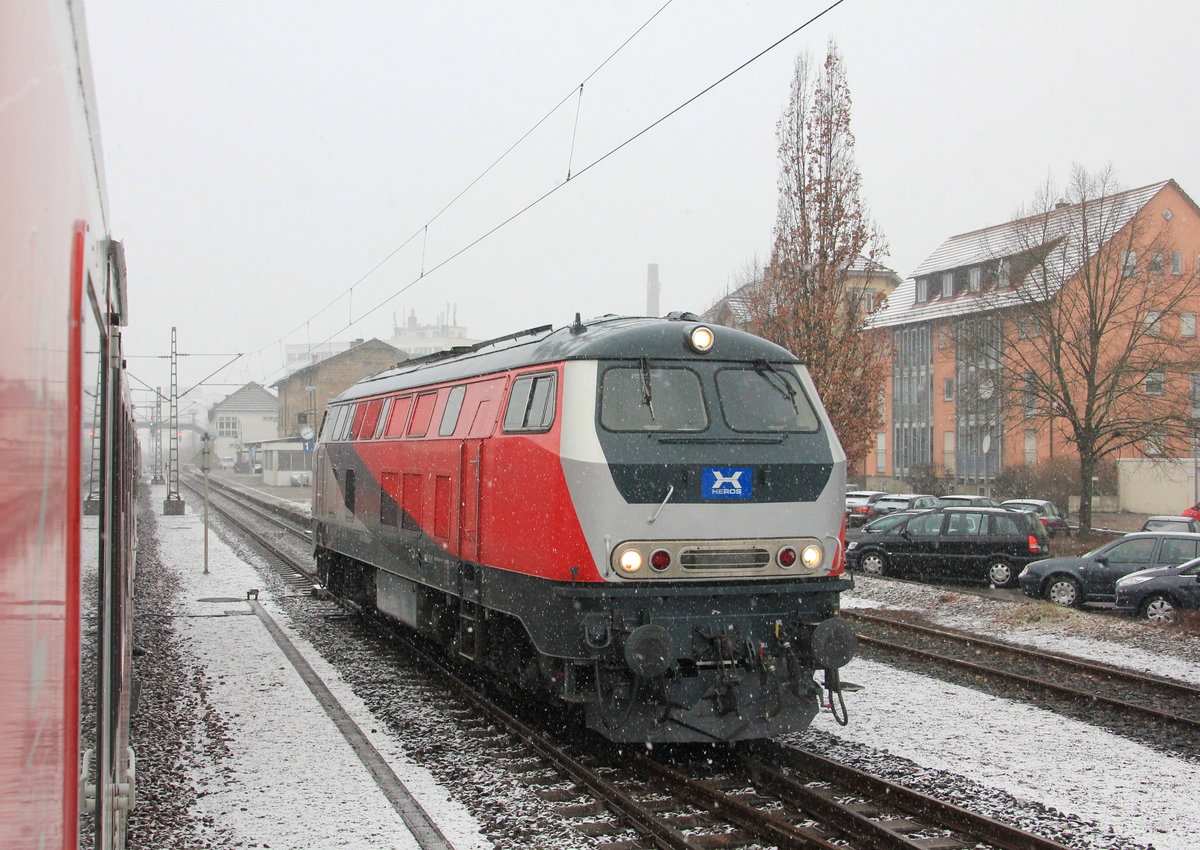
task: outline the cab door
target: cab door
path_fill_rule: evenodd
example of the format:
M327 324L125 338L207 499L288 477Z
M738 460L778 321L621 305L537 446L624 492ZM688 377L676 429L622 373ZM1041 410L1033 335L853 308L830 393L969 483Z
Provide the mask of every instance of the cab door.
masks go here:
M461 442L460 448L458 550L460 558L467 561L478 561L481 557L481 543L479 535L480 515L482 449L483 439L468 439Z

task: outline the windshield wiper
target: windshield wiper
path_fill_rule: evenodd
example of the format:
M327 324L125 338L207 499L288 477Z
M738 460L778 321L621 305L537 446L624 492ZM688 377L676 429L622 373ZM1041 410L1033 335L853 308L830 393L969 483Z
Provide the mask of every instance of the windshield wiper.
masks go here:
M792 387L789 381L768 362L764 360L757 360L752 363L754 369L766 382L780 391L783 396L789 400L795 413L800 413L796 400L796 392ZM778 384L772 379L771 375L778 379Z
M642 389L642 404L648 407L652 421L656 421L652 399L651 380L649 363L647 358L644 357L640 359L640 369Z

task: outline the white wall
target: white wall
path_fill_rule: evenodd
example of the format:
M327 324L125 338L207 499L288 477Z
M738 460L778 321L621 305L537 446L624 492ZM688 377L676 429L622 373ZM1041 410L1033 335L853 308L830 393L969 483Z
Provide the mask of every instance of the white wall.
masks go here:
M1197 459L1191 458L1176 459L1121 459L1117 460L1119 488L1122 510L1135 513L1174 515L1197 502L1195 474Z

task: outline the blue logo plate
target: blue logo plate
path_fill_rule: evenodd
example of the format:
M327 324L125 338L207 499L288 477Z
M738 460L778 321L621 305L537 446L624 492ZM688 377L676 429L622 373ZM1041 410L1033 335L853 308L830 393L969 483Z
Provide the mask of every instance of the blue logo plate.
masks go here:
M748 467L727 468L723 467L707 467L703 469L702 488L702 498L706 500L722 499L727 500L749 500L752 495L753 480L752 469Z

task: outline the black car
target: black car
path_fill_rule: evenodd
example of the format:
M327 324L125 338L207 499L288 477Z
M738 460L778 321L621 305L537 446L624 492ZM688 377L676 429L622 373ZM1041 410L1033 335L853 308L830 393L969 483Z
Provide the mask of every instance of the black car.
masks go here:
M1155 568L1131 573L1117 580L1115 609L1120 612L1144 617L1152 622L1169 623L1174 621L1179 610L1200 610L1200 559L1194 559L1176 566Z
M939 508L917 513L875 532L858 535L847 543L847 561L850 568L874 575L912 573L924 576L941 575L985 580L1000 587L1011 586L1024 565L1046 556L1049 551L1049 538L1044 528L1030 514L995 508ZM864 528L864 532L892 518L885 517Z
M1026 567L1019 577L1020 586L1027 595L1036 598L1044 598L1056 604L1072 607L1085 602L1112 602L1115 597L1117 580L1131 573L1143 570L1176 565L1200 556L1200 534L1188 533L1138 532L1117 539L1079 557L1052 558L1035 562Z

